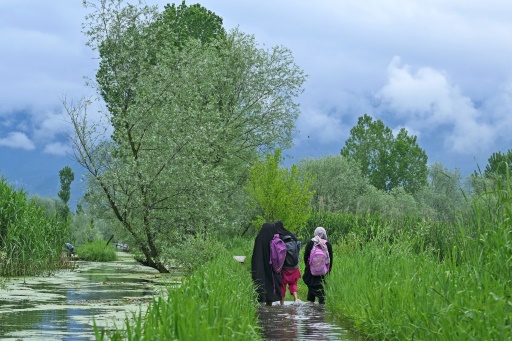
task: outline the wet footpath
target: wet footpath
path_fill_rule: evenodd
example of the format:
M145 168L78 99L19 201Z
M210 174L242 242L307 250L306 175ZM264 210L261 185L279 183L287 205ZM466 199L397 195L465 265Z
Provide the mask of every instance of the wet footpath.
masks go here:
M102 263L98 262L76 262L73 269L60 271L52 276L44 276L9 279L0 290L0 340L95 340L93 327L94 323L101 328L111 329L115 325L123 327L126 315L146 308L153 295L165 292L165 285L179 284L182 278L178 275L160 275L156 270L140 265L128 253L118 252L119 260L115 262Z
M340 322L335 320L325 309L323 305L300 302L300 304L295 304L286 300L283 306L277 303L272 306L267 306L263 305L259 308L258 315L262 329L262 336L264 340L317 340L365 340L362 337L344 327Z

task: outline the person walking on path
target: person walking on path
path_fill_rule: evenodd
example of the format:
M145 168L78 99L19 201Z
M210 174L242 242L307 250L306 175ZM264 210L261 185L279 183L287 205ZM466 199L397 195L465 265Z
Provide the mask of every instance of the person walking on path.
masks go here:
M299 268L299 262L300 258L299 254L301 246L301 242L296 237L293 233L285 229L283 223L278 220L274 224L280 237L287 245L287 253L281 276L281 305L283 305L287 286L288 286L290 294L294 297L294 303L299 303L297 285L301 275Z
M314 303L317 297L319 304L325 304L325 296L323 284L325 280L325 276L332 270L333 257L332 246L327 240L327 231L322 227L317 227L314 232L314 237L306 245L304 255L305 268L303 276L303 281L308 287L308 291L307 300L312 303ZM325 261L327 268L327 273L324 275L313 275L311 272L311 267L309 261L313 248L318 246L321 247L327 256Z
M270 263L270 243L276 233L278 234L276 227L273 223L264 223L255 240L251 262L251 272L253 283L255 284L259 302L264 302L270 307L274 301L281 301L281 274L276 273L274 272Z

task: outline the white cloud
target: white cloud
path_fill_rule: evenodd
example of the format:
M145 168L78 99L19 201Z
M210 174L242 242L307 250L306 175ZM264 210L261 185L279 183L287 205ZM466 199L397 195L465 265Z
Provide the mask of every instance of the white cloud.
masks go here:
M11 132L4 138L0 138L0 146L4 146L12 148L16 148L28 150L34 150L35 146L31 140L24 133L20 132Z
M69 155L72 151L71 147L69 145L58 142L54 142L49 144L44 147L43 152L43 153L55 155Z
M300 134L294 142L298 144L304 141L308 141L313 143L326 144L335 143L340 141L342 133L342 126L340 118L317 111L310 111L305 115L300 116L297 122L297 127L300 132Z
M471 99L461 93L458 87L452 84L445 73L429 67L421 67L415 72L410 66L401 64L400 58L394 57L388 68L388 83L378 91L377 96L382 102L383 106L387 108L400 119L406 120L406 124L417 130L434 132L439 128L451 129L451 132L444 142L446 147L451 150L460 153L472 152L484 149L494 142L494 127L486 123L480 110L476 108Z
M81 23L85 13L80 3L63 0L41 3L32 1L22 0L11 2L0 1L0 44L5 52L0 57L0 72L2 79L0 90L4 98L0 104L0 116L23 110L42 112L53 109L59 106L59 96L66 92L74 96L78 96L82 93L87 91L84 87L83 75L89 75L93 72L96 62L92 60L93 53L85 45L85 38L81 32Z
M511 136L510 132L512 131L512 80L500 88L494 96L484 103L481 110L486 113L486 120L493 122L497 125L495 130L498 137L506 141L510 140Z
M71 124L67 122L65 118L62 114L58 113L49 112L38 118L42 121L36 123L36 127L34 131L34 138L38 140L48 141L54 139L58 135L63 134L67 136L73 132L73 128Z

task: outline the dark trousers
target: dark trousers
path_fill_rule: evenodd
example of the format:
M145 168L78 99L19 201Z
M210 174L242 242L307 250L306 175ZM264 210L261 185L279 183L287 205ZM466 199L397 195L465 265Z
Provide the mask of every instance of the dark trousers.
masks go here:
M318 286L308 286L308 289L307 300L311 302L315 302L315 298L319 298L318 299L319 304L324 304L325 302L325 297L324 290L322 285Z

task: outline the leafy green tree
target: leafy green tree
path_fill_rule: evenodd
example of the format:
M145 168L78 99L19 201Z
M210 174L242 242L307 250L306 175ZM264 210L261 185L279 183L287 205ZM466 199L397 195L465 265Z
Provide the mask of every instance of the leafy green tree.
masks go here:
M485 168L484 173L485 177L491 177L494 175L505 177L507 173L507 167L509 171L512 170L512 150L509 149L506 153L498 152L493 153L488 159L488 163Z
M357 125L351 129L350 134L340 154L359 163L362 173L369 178L370 183L378 189L388 192L397 187L403 187L408 193L414 193L427 183L427 156L424 150L419 147L416 136L408 136L407 132L403 127L395 138L392 132L381 120L373 121L371 116L365 114L359 118Z
M101 59L95 85L106 106L105 120L91 124L86 113L91 107L91 101L86 100L64 105L75 129L73 141L76 159L89 173L89 193L102 194L102 202L119 222L142 254L144 263L162 272L167 272L165 249L171 246L177 247L189 236L200 236L219 229L236 214L231 208L250 167L259 154L278 147L289 147L299 105L293 101L301 91L305 76L294 62L290 51L283 47L275 47L269 50L259 48L253 37L235 30L225 34L220 24L222 20L201 6L168 6L162 15L155 7L122 5L120 0L102 0L97 4L86 3L94 10L89 16L85 31L90 39L88 44L99 52ZM110 140L107 133L113 127Z
M70 209L68 203L71 193L70 188L72 183L74 179L74 173L69 166L65 166L64 168L59 171L59 175L61 187L61 189L58 193L58 196L64 204L63 209L61 212L63 218L66 219L69 217Z
M341 155L331 155L316 159L306 158L299 161L297 166L301 174L306 174L309 172L315 179L312 188L315 194L312 200L312 206L318 210L324 210L337 211L341 210L356 213L360 203L360 199L363 194L367 192L369 183L367 178L363 176L357 164Z
M58 216L65 211L65 206L64 202L60 199L56 197L49 198L36 195L34 195L29 198L35 205L40 207L44 209L47 218L54 218Z
M281 166L282 161L281 150L277 149L274 154L267 154L264 162L256 162L252 167L249 174L246 190L250 198L250 205L256 209L257 215L253 223L258 229L265 222L272 222L276 220L280 220L288 230L295 232L299 231L309 218L310 212L310 202L314 194L311 188L315 179L308 172L301 177L297 166L293 165L288 169Z
M393 142L390 154L389 163L390 167L388 168L389 176L388 190L398 187L403 187L408 193L414 193L421 189L427 182L428 169L427 164L428 158L425 151L419 147L416 136L408 136L407 131L402 127Z
M183 0L180 6L166 4L160 19L164 23L162 24L159 39L171 41L177 48L181 49L186 41L190 39L199 39L202 44L209 43L220 37L225 37L226 33L222 25L223 20L213 12L206 9L199 4L187 6ZM174 34L168 35L169 31Z
M441 221L454 222L458 213L465 209L467 204L465 198L465 194L463 191L462 176L459 169L448 170L441 163L437 162L429 166L428 171L428 181L426 185L414 195L420 206L423 215Z

